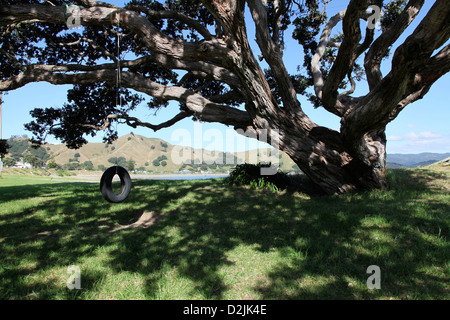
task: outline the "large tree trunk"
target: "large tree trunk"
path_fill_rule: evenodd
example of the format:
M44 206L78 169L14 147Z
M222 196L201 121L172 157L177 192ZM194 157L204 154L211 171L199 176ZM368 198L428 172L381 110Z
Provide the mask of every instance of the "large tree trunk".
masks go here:
M351 155L346 149L338 132L322 127L314 127L308 135L307 141L301 137L293 129L285 128L284 133L283 141L280 147L319 188L326 194L339 194L364 189L383 188L387 185L386 178L385 165L386 151L385 147L386 141L384 132L381 132L375 137L366 142L368 146L365 159L361 160Z
M315 184L326 194L339 194L364 189L382 188L386 186L385 162L386 156L386 139L384 129L384 125L361 138L346 143L341 133L328 128L319 126L310 120L302 111L300 106L296 106L297 110L293 112L286 108L281 109L274 106L264 78L259 74L248 71L243 79L247 84L248 96L252 96L253 104L247 105L247 111L252 114L253 124L257 133L262 130L267 130L272 145L278 146L280 150L284 151ZM266 138L265 133L261 137ZM248 61L246 65L251 65ZM255 68L251 70L259 70Z
M386 141L383 129L377 130L354 143L346 143L339 132L317 125L304 113L297 98L293 85L281 59L282 55L269 38L263 38L263 32L257 34L257 40L263 52L265 58L271 66L281 93L283 105L281 108L274 98L265 76L259 65L248 46L247 35L244 31L234 31L241 36L236 38L233 47L238 48L242 54L233 57L236 67L233 71L239 78L248 101L245 108L253 120L253 126L257 132L261 130L266 130L270 139L295 162L304 173L326 194L339 194L363 189L381 188L386 186L385 165L385 149ZM255 1L248 1L254 16L261 20L256 26L264 29L264 12ZM351 152L356 145L358 152Z

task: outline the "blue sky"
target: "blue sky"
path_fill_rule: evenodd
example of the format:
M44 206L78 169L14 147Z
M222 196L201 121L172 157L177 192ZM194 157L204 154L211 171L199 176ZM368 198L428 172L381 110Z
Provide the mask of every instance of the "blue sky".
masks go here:
M387 134L388 140L387 153L450 152L450 97L449 93L450 85L450 74L446 74L436 82L424 98L406 107L395 120L387 126ZM71 85L57 86L42 82L30 84L7 94L3 96L2 122L2 138L8 138L13 135L32 134L25 130L23 125L32 120L29 114L30 110L39 107L55 107L62 106L67 97L67 89L71 89ZM208 140L208 133L222 134L225 140L218 145L223 145L224 151L240 151L254 147L255 143L249 139L244 139L236 134L231 129L219 124L195 124L191 119L186 119L171 127L155 132L151 130L142 128L133 129L124 125L118 125L119 136L131 132L149 137L161 138L173 144L181 144L207 148L213 144ZM339 119L321 108L315 109L303 97L299 97L305 112L317 124L339 130ZM143 120L156 124L168 120L179 111L176 103L170 104L168 108L160 110L155 117L151 110L145 109L145 103L134 115L139 117ZM287 68L293 72L302 64L302 49L293 41L287 41L286 46L285 60ZM334 0L328 6L329 16L346 7L348 1ZM417 23L432 4L428 1L417 19L407 30L398 43L402 42L414 29ZM367 94L367 87L363 81L358 84L355 96ZM388 74L390 67L390 60L385 60L382 65L383 74ZM104 133L99 132L97 136L88 140L94 142L101 142ZM249 24L249 39L253 39L252 33L253 25ZM106 1L120 6L124 1ZM256 45L252 44L255 54L259 54L259 50ZM50 136L47 142L59 143ZM286 39L291 35L288 31ZM200 141L193 137L201 137Z

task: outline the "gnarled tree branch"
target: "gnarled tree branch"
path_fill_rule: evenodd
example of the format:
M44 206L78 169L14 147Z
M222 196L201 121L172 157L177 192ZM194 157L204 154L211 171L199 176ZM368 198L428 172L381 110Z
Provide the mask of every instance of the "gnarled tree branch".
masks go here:
M382 75L380 69L380 65L383 57L389 48L398 38L416 17L424 3L424 0L410 0L404 10L399 16L373 43L365 56L364 65L370 90L374 89L376 85L378 85L382 79Z
M147 122L144 122L139 119L135 117L128 116L127 114L121 114L116 117L119 119L124 119L128 125L134 128L137 128L138 126L152 129L153 131L157 131L161 129L169 127L182 120L188 117L193 115L193 113L191 112L187 112L183 111L179 113L176 116L169 120L165 122L161 123L157 125L151 124Z
M81 25L110 25L118 20L121 27L128 29L139 35L149 50L154 53L162 54L176 59L188 61L199 61L208 60L220 65L225 65L230 64L228 55L230 51L221 40L216 39L200 42L189 42L171 38L161 32L143 16L134 11L129 10L104 7L91 7L87 8L80 8L79 12ZM54 7L50 6L32 5L12 5L0 7L0 25L8 25L30 20L59 24L66 24L66 15L64 7L58 6Z
M353 146L353 150L357 149L356 142L368 132L379 128L391 121L399 104L414 100L420 96L417 92L426 89L426 83L433 82L448 70L448 45L443 49L434 58L430 58L431 54L448 40L450 33L450 27L448 20L450 9L446 0L437 0L426 16L420 23L414 31L395 52L392 63L392 70L371 92L361 99L355 109L349 112L341 122L341 130L349 146ZM427 81L422 80L418 81L418 77L422 78L421 74L426 76ZM442 71L437 71L438 66Z
M132 5L128 7L128 9L138 11L143 13L150 19L172 19L180 21L184 23L195 30L201 35L203 36L205 40L212 40L213 37L207 28L200 23L194 19L186 15L176 11L170 10L159 11L151 10L146 9L145 7Z
M345 16L346 10L342 10L332 17L325 26L322 32L318 46L314 55L311 62L311 69L313 77L313 83L316 96L322 101L323 95L323 88L325 83L323 77L320 67L319 63L324 54L329 42L329 40L332 30ZM331 106L328 104L324 105L325 109L339 116L343 115L343 111L335 108L335 106ZM339 47L342 45L340 43Z
M323 84L322 99L324 107L333 109L336 105L338 94L338 86L352 68L356 58L355 51L361 38L360 25L360 17L363 16L366 9L364 1L351 0L343 18L343 28L344 38L341 44L335 61L328 75L327 81Z
M395 119L400 112L409 104L423 98L424 96L435 82L446 73L450 71L450 44L442 49L434 56L428 62L414 77L414 82L411 88L410 93L406 98L402 99L392 111L389 116L388 120L389 122Z
M297 95L288 72L283 62L281 48L270 35L266 8L261 0L249 0L248 2L256 28L256 40L262 52L265 59L270 66L277 83L280 94L283 102L283 105L290 113L301 112L300 104L296 96Z
M185 88L174 86L166 86L155 82L134 73L128 72L121 72L121 86L148 94L152 97L168 101L173 100L185 103L187 107L190 111L199 115L203 121L210 122L217 122L239 128L245 128L252 125L252 121L247 112L213 102L204 97ZM0 91L4 91L16 89L32 82L38 82L43 81L57 85L77 83L78 84L89 84L104 81L115 85L116 70L108 69L92 70L99 66L93 66L91 70L81 73L57 73L50 71L51 66L37 66L34 68L30 68L19 74L4 81L0 82ZM64 67L59 66L55 66L54 70L62 71Z

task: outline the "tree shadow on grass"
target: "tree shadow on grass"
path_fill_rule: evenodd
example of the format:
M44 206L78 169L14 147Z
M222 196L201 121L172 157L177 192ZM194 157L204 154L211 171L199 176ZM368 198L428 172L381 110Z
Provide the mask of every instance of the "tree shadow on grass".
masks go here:
M348 197L326 198L317 200L328 202L329 210L310 212L300 225L293 226L292 232L299 235L306 240L294 249L308 253L291 258L291 263L278 266L271 271L269 284L264 283L257 288L263 298L270 299L288 298L293 299L357 299L380 298L412 299L416 298L437 299L448 298L449 279L445 272L446 264L449 259L448 244L447 240L449 227L448 214L450 207L448 201L437 199L427 199L427 194L445 194L442 188L435 183L436 179L446 179L440 173L409 171L404 170L391 173L397 181L389 191L372 191ZM370 275L365 272L370 265L378 265L381 270L381 290L369 290L366 285L366 281ZM306 209L312 202L301 205ZM310 224L304 223L313 218L314 222Z
M145 232L123 234L123 248L114 252L114 264L117 269L125 269L135 272L151 273L162 265L177 267L179 273L193 280L208 298L223 299L227 287L218 272L224 265L229 264L226 253L241 245L256 245L262 253L274 249L286 255L284 262L272 269L262 283L254 288L257 297L270 299L318 299L391 297L442 297L444 278L427 273L429 268L443 268L448 255L440 244L426 238L440 233L445 237L448 232L448 222L445 215L449 208L448 204L430 201L417 206L416 193L431 191L425 183L410 191L396 190L365 193L350 197L327 197L304 200L293 199L292 195L282 195L258 192L238 187L228 194L225 187L201 185L191 190L192 196L184 201L181 206L170 211L162 221ZM374 264L379 265L383 273L383 291L371 291L366 288L367 267ZM152 296L158 285L154 278L147 282L147 295ZM144 257L151 257L152 263L144 268L139 265ZM168 235L171 228L176 228L178 236L174 239ZM407 172L402 181L406 182L411 178ZM421 211L428 211L428 216L422 217Z
M219 181L134 181L130 197L122 204L109 204L102 199L97 185L84 184L59 184L26 187L29 197L42 197L43 202L25 212L0 216L0 242L3 269L0 273L2 298L25 298L33 288L52 287L39 297L85 298L95 296L90 291L103 289L98 287L96 277L104 277L105 269L116 274L127 272L141 276L145 281L139 289L147 299L170 298L170 293L161 295L161 286L171 280L169 274L176 271L179 279L188 279L193 288L188 289L206 299L224 299L229 289L222 272L223 268L235 266L237 262L229 259L228 253L241 246L251 246L264 255L273 252L278 252L279 260L273 262L261 279L251 285L254 298L271 299L341 299L396 298L443 298L448 281L445 271L445 264L449 259L447 245L449 204L444 200L422 201L421 193L442 192L434 189L433 174L415 177L413 172L403 171L396 176L395 187L388 191L377 191L345 196L310 198L286 193L281 194L228 186ZM46 283L30 285L22 280L24 276L57 266L63 268L97 255L98 248L108 248L108 257L87 278L85 291L74 293ZM368 290L366 286L366 268L371 265L378 265L381 270L381 290ZM134 228L141 217L148 213L158 218L154 222ZM11 187L0 190L21 199L27 199ZM401 186L415 178L413 186ZM30 266L20 266L21 262L28 260Z

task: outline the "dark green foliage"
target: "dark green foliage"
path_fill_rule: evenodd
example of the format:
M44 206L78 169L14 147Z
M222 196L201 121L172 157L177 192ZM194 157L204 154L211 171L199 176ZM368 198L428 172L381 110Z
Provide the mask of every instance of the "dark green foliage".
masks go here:
M159 165L166 166L167 164L168 163L164 160L167 160L167 157L165 155L161 155L163 156L160 156L152 161L153 165L156 166L161 166ZM164 161L164 165L163 163ZM162 145L162 142L161 143Z
M3 139L1 139L0 142L0 159L3 159L6 154L8 153L9 147L7 140Z
M27 163L31 164L34 168L41 167L44 165L44 161L29 152L24 155L23 160L26 164Z
M295 27L292 37L303 47L304 55L304 61L302 70L305 70L306 75L297 76L301 81L298 85L294 80L294 86L296 86L297 93L305 95L308 99L316 108L322 105L321 101L315 96L304 90L308 87L312 85L311 61L318 45L317 38L324 24L330 17L318 6L321 1L313 0L307 0L300 2L293 2L297 5L291 8L291 12L295 12L295 18L292 22ZM395 0L384 4L382 9L383 13L381 20L381 26L384 31L400 14L406 6L406 0ZM327 48L320 62L320 66L322 74L325 80L336 58L338 52L337 48ZM363 68L356 62L351 74L355 81L360 81L364 75ZM332 36L330 40L339 43L343 40L343 33ZM345 78L339 86L340 90L344 88L348 85L349 81ZM389 54L389 50L385 54L386 58ZM372 3L368 0L368 5Z
M407 1L405 0L394 0L396 1L391 1L383 5L383 11L384 13L381 18L381 26L383 30L390 26L405 8Z
M80 167L82 167L80 163L76 162L70 162L68 163L63 165L63 169L66 170L78 170L82 168Z
M122 157L112 157L108 159L108 162L115 165L121 166L126 168L128 166L128 162L127 162L126 158L121 156Z
M52 169L56 169L60 168L60 165L57 164L54 160L55 159L51 159L51 160L47 162L47 168Z
M237 185L249 185L249 186L261 189L269 189L275 191L287 189L290 183L289 178L287 174L282 172L278 172L273 175L261 175L261 169L265 167L270 167L270 164L264 164L258 163L257 165L244 163L246 164L237 165L226 180L227 183Z
M167 148L168 146L168 144L164 142L161 141L160 144L162 148Z
M29 159L33 159L33 165L37 166L42 165L49 159L49 155L46 149L40 146L33 146L27 138L19 138L13 137L9 139L6 142L9 147L7 151L11 156L11 157L17 161L21 158L23 158L27 155L30 155Z
M14 166L16 162L15 159L8 157L7 157L2 160L4 165L8 167L10 166Z
M136 162L133 160L131 159L127 161L127 164L125 168L129 171L134 171L135 169Z
M30 146L30 145L27 139L22 139L10 138L7 143L8 143L9 147L8 152L14 156L15 155L22 155Z
M32 131L34 136L33 141L41 144L49 133L65 143L70 148L78 148L87 143L85 135L95 136L97 131L96 127L101 127L106 117L111 114L120 113L126 113L134 109L142 100L139 95L132 94L127 90L114 88L104 83L98 83L91 85L75 85L74 88L68 91L68 102L61 108L36 108L29 113L36 119L25 125L26 129ZM106 127L104 142L111 142L117 139L117 132L113 126ZM117 106L117 93L121 95L122 107Z
M129 52L137 56L149 56L150 54L140 38L130 31L116 26L94 26L84 27L76 31L68 30L67 26L38 22L33 24L16 25L12 28L0 27L2 38L0 48L13 54L14 59L2 54L0 58L0 80L19 74L21 70L15 66L19 64L26 65L35 63L52 65L77 64L93 65L105 61L111 61L111 56L106 55L106 51L117 57L117 53ZM26 129L32 132L34 142L43 143L48 135L52 135L63 142L70 148L79 148L87 142L84 136L95 136L97 132L96 127L101 127L107 115L114 114L127 113L135 108L142 100L141 96L133 94L127 89L118 89L103 82L91 85L76 85L73 90L69 90L68 102L59 108L47 107L34 109L31 113L34 120L26 125ZM214 25L214 18L200 1L170 0L164 4L158 1L148 0L132 0L124 7L143 12L150 10L158 11L173 10L188 15L206 27ZM175 39L194 41L200 40L199 34L194 29L182 22L171 19L150 19L158 30ZM150 62L131 67L128 71L138 73L144 77L165 85L178 83L177 73L154 62ZM41 0L0 0L0 5L25 4L49 4ZM168 106L168 102L159 99L151 98L147 104L149 108L156 109ZM106 128L104 140L110 142L118 137L113 125ZM223 86L209 86L209 91L217 95L224 90ZM51 5L71 4L76 2L71 0L66 1L54 0ZM83 39L88 39L105 50L99 50ZM117 94L121 95L123 106L117 106ZM69 50L60 43L72 43ZM118 47L117 30L122 35ZM185 87L190 88L193 84L187 81Z
M319 7L317 1L311 0L306 0L303 4L298 6L298 14L296 18L293 22L295 29L293 34L293 38L297 40L303 47L305 54L314 54L318 44L315 39L319 32L322 24L326 21L327 17L325 12L320 12Z
M85 170L92 170L94 169L94 165L93 165L92 161L86 161L82 164Z
M306 89L313 84L311 80L311 79L308 78L302 75L296 74L298 75L291 75L291 80L298 95L299 94L305 94L306 96ZM264 70L265 74L265 76L271 89L271 91L279 104L282 101L278 86L275 79L274 78L271 70L267 69L268 70Z

